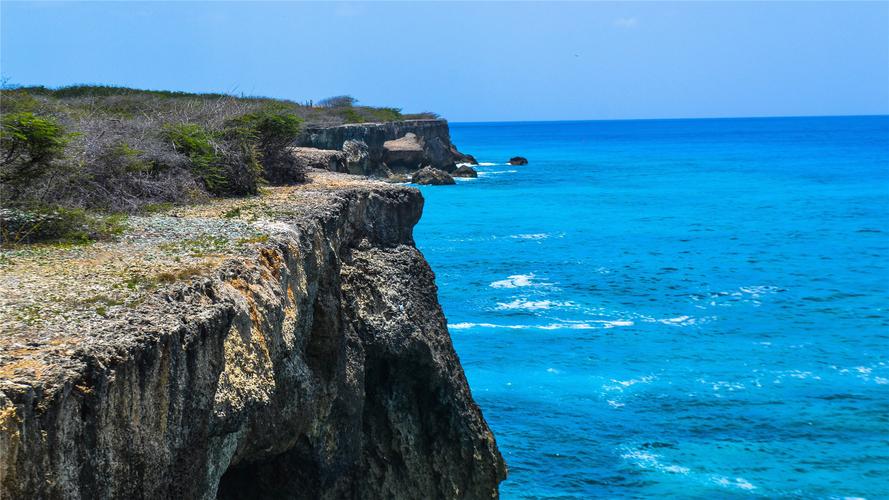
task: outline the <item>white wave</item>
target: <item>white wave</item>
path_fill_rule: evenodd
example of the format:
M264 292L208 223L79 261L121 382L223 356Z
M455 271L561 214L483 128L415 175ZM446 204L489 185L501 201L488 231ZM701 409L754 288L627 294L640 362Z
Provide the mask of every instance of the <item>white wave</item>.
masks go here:
M508 325L488 323L462 322L447 325L451 329L466 329L481 328L500 329L523 330L552 330L567 329L580 330L607 329L616 326L631 326L633 323L629 321L609 321L600 320L591 322L571 322L555 323L540 325Z
M600 323L603 324L604 328L609 328L619 326L633 326L635 322L627 320L615 320L611 321L599 320Z
M454 177L454 180L458 182L465 182L474 181L478 179L474 177Z
M727 390L731 392L738 390L743 390L746 388L744 384L739 382L716 381L716 382L710 384L714 392L718 392L723 389Z
M494 288L514 288L532 286L532 281L535 277L533 273L530 274L522 275L521 274L508 276L507 279L493 282L488 286Z
M684 315L677 317L657 320L659 323L673 325L682 325L689 324L690 321L693 325L693 318Z
M754 285L752 286L740 287L739 290L744 293L749 294L755 297L758 297L762 295L778 293L784 289L776 286L766 285Z
M660 319L646 318L646 321L651 322L656 322L667 325L683 327L701 324L716 319L715 316L697 318L685 315L675 317Z
M737 477L733 480L730 478L722 476L712 476L713 482L721 486L728 487L734 487L745 490L752 490L757 488L744 478Z
M619 408L625 406L625 404L621 402L613 400L608 400L606 401L608 405L614 408Z
M510 238L517 239L537 240L541 240L549 238L551 236L547 233L534 233L530 234L520 234L510 235Z
M519 171L515 170L495 170L491 171L478 171L478 174L480 177L485 176L497 174L513 173L517 173Z
M571 302L560 302L547 300L537 301L532 301L520 299L516 299L511 302L505 303L498 303L497 310L527 310L531 311L540 310L546 310L552 307L569 307L575 305Z
M497 163L485 162L480 162L476 165L481 166L492 166L501 165Z
M659 455L654 454L637 450L631 450L622 454L621 457L632 462L639 467L643 469L650 469L669 473L686 475L690 472L689 468L683 466L672 464L666 465L661 463L659 459Z
M604 389L611 391L618 390L616 391L621 391L634 385L641 384L648 384L652 382L655 378L652 376L644 376L637 379L622 380L614 379L610 381L618 385L613 385L605 386Z

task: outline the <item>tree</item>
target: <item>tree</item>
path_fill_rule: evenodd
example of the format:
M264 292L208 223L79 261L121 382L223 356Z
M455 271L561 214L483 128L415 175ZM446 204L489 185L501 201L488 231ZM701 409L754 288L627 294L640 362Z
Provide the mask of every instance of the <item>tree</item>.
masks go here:
M338 108L351 107L359 101L351 96L345 95L336 96L330 97L323 99L318 102L319 106L323 107L332 108Z
M29 112L7 114L3 116L0 131L0 148L3 152L0 156L0 183L16 184L30 182L43 175L50 167L53 161L62 155L69 138L62 127L53 119L41 117Z

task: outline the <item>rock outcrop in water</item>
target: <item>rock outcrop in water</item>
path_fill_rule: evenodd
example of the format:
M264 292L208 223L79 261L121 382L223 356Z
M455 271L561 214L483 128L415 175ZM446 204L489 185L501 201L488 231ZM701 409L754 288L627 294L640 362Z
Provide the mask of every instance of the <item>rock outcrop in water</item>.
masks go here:
M426 165L448 172L454 171L457 162L476 163L473 157L459 152L451 142L448 124L446 120L410 120L394 122L353 124L321 128L308 128L298 141L300 145L314 148L343 151L352 159L347 162L349 172L354 174L383 177L414 172ZM362 154L353 154L360 149Z
M467 165L461 165L453 172L450 174L454 177L471 178L478 178L478 172L473 168Z
M310 185L272 189L259 201L228 201L225 214L253 211L247 221L274 215L261 224L271 232L243 257L227 257L195 278L156 290L129 309L120 307L63 335L45 330L23 331L30 342L3 339L0 363L0 498L90 499L103 498L494 498L506 471L495 441L470 393L437 299L433 273L414 244L411 231L421 215L422 199L417 190L327 173L314 173ZM211 219L180 215L169 220L205 227Z
M411 180L412 183L422 185L452 185L456 183L452 176L441 170L428 166L419 170L412 175Z

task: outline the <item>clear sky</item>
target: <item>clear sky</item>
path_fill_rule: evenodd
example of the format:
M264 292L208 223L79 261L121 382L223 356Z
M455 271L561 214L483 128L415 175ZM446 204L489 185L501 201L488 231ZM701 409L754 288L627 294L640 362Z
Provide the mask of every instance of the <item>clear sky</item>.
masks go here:
M1 2L0 73L12 83L56 86L77 83L105 83L155 89L232 92L304 100L349 93L365 104L397 106L407 111L435 111L454 121L539 120L856 114L889 114L889 2L855 3L752 2L648 3L124 3L23 3Z

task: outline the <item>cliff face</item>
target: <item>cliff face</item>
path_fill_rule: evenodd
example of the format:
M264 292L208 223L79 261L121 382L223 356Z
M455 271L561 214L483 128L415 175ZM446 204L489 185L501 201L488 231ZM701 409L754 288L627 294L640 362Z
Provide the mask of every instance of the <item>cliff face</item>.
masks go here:
M506 470L491 433L473 401L437 299L433 273L412 241L412 229L421 215L422 199L417 190L315 173L315 183L343 184L329 190L307 190L288 196L312 201L291 212L277 212L273 235L249 258L229 258L207 275L154 293L135 309L92 326L83 340L49 354L0 360L0 498L494 498Z
M470 157L459 152L451 142L448 124L446 120L410 120L398 122L351 124L324 128L308 128L298 142L303 146L321 149L333 150L352 149L355 143L363 143L361 149L366 150L366 157L349 161L349 169L351 173L385 177L394 172L414 171L424 166L432 166L441 170L452 171L455 167L455 162L465 161ZM421 145L417 155L407 156L404 151L390 151L384 143L405 138L409 134L413 134Z

